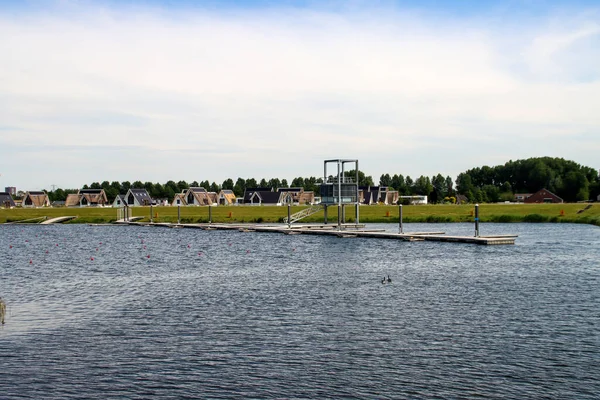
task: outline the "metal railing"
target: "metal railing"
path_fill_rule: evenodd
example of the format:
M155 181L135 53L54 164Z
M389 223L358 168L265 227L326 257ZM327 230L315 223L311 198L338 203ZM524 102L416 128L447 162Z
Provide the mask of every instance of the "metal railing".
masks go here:
M310 207L309 207L291 215L289 221L287 217L284 218L284 223L289 224L296 222L304 218L314 214L324 209L323 205L314 205Z

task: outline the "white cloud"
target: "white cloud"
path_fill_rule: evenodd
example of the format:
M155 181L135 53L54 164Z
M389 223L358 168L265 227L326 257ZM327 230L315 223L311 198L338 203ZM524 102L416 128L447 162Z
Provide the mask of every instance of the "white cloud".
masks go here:
M358 158L366 174L401 173L408 175L455 174L472 167L532 156L558 155L593 167L598 143L588 137L589 146L578 147L583 133L597 132L600 125L600 49L588 45L600 41L600 27L592 12L562 16L564 23L558 28L550 22L523 21L524 30L510 33L496 21L429 20L426 16L389 9L364 14L288 9L223 13L200 11L165 12L157 9L128 10L66 4L70 12L0 15L0 146L17 149L1 165L4 179L17 179L21 185L47 185L58 179L36 172L13 168L24 145L51 145L51 163L61 163L61 146L97 146L97 151L86 152L87 166L71 178L68 169L62 170L66 187L91 182L108 163L112 149L122 147L121 156L109 163L123 162L124 168L111 170L109 180L209 179L219 182L229 177L282 177L320 175L323 158ZM515 151L499 147L493 143L510 143Z

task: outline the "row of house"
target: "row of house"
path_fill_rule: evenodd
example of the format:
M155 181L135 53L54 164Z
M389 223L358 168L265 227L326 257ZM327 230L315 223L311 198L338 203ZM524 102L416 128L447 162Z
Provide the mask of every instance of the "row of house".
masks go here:
M318 204L321 200L311 191L306 191L302 188L249 188L245 190L243 197L237 198L232 190L223 189L219 192L209 192L203 187L192 187L175 195L174 199L170 204L174 206L202 206L235 205L240 204L253 205ZM118 195L110 205L108 201L105 191L101 189L81 189L75 194L69 194L64 204L67 207L101 207L108 206L117 207L132 206L169 205L167 200L157 201L153 199L145 189L136 189L132 188L124 195ZM408 201L412 204L427 204L427 196L399 196L398 192L382 186L359 187L359 202L364 205L381 204L396 204L400 201ZM534 194L514 194L514 201L526 203L563 203L563 199L546 189L542 189ZM40 191L30 191L25 193L20 206L32 208L47 207L51 205L47 193ZM16 203L9 192L0 192L0 206L5 208L16 207ZM462 203L464 196L458 195L461 197L458 202Z

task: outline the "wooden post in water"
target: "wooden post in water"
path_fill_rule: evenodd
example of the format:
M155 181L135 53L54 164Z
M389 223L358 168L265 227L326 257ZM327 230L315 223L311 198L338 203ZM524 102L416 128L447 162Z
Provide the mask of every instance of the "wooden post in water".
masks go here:
M288 228L291 228L291 204L288 203L287 208L287 214Z
M480 236L479 231L479 206L477 203L475 206L475 237L479 237Z
M399 233L402 234L403 234L403 205L401 204L399 204Z
M328 217L327 212L328 208L327 205L324 205L324 224L327 224L328 222Z
M151 203L150 206L150 223L153 223L153 207Z
M178 203L178 226L180 223L180 206Z
M208 223L211 224L212 222L212 207L210 204L208 207Z

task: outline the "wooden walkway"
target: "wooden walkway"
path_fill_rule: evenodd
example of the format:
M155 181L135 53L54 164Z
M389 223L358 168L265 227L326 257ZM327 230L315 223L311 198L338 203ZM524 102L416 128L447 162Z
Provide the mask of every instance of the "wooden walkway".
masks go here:
M336 236L342 238L358 238L391 239L407 241L432 241L454 243L464 243L486 245L509 245L514 244L518 235L504 235L471 237L469 236L455 236L447 235L443 232L425 232L399 233L388 232L381 229L370 230L364 229L360 226L348 225L342 230L337 230L337 225L315 225L311 226L305 225L296 227L278 226L255 224L187 224L155 223L123 222L120 223L143 226L151 226L171 228L181 228L211 230L233 230L243 232L270 232L288 234L300 234Z

